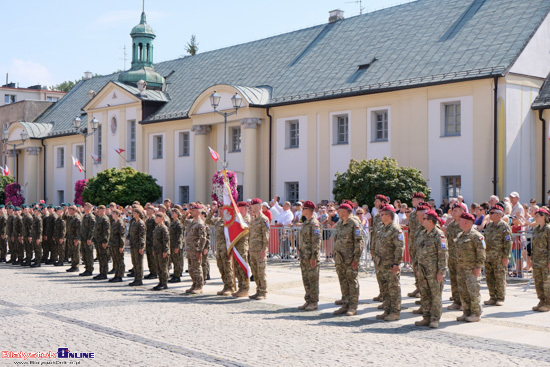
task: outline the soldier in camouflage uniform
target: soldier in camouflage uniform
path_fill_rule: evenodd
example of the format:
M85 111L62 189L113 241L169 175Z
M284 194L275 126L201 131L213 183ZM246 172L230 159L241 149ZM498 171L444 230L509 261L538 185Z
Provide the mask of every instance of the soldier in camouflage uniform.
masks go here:
M334 256L336 271L339 280L342 296L341 301L342 305L339 310L334 311L334 315L345 314L351 316L355 315L357 311L359 294L359 285L358 280L359 262L364 245L364 241L361 232L361 224L351 216L352 208L349 204L341 204L338 209L339 220L334 231Z
M79 270L80 256L80 229L82 220L80 216L77 212L76 206L70 206L68 210L68 214L66 228L66 247L70 247L71 267L65 271L69 272L74 272ZM78 275L83 276L91 276L93 273L86 271Z
M20 207L16 207L14 213L15 213L13 225L12 236L12 240L16 249L17 255L17 261L12 264L14 265L19 265L24 266L24 253L23 230L23 225L22 210Z
M210 280L210 265L208 257L208 254L210 250L211 242L211 232L210 228L206 225L206 240L205 247L203 251L203 257L202 255L201 265L203 273L203 278L204 284L206 284L206 280ZM206 212L202 212L202 217L204 221L206 218Z
M453 310L457 310L461 308L460 292L459 292L457 272L457 244L456 239L459 233L462 231L460 227L460 218L464 211L463 205L455 204L453 207L451 212L452 220L447 226L446 231L446 235L448 247L448 265L452 297L453 304L449 305L446 309Z
M193 282L192 286L184 292L187 292L185 293L198 294L202 293L202 288L204 283L201 264L202 262L203 251L206 243L206 226L203 221L201 216L201 212L203 208L202 204L193 203L190 206L191 215L193 219L185 230L185 243L189 267L189 273Z
M55 224L56 217L53 204L45 207L44 215L42 220L43 222L43 230L44 256L47 264L53 264L56 262L53 258L56 245L53 239L53 235Z
M233 263L234 269L238 283L238 291L232 294L233 297L248 297L250 284L250 280L247 273L239 264ZM246 233L233 247L238 251L241 256L244 263L248 265L249 261L249 233ZM242 218L244 222L248 225L250 224L250 217L247 212L248 208L248 202L237 202L238 209Z
M380 216L379 212L373 217L373 223L371 232L370 247L371 256L373 259L375 266L375 270L378 286L379 284L379 295L373 298L373 301L384 301L385 296L383 287L382 285L383 281L378 271L378 267L376 264L375 254L376 240L376 236L382 225ZM374 201L374 207L378 209L381 207L386 205L389 201L387 197L383 195L377 194ZM377 307L383 310L383 304Z
M54 244L52 260L55 266L63 266L64 257L65 251L65 241L66 227L65 222L62 217L63 213L62 207L57 207L56 210L54 227L53 236Z
M533 230L532 245L533 277L535 281L536 294L539 300L538 305L533 307L533 311L546 312L550 311L550 226L548 222L550 218L550 212L542 208L535 213L535 226Z
M70 222L73 218L73 216L69 215L69 205L66 203L62 203L61 207L63 208L63 212L62 219L64 220L65 224L66 231L65 232L65 247L64 254L60 254L60 259L61 259L65 262L69 262L69 258L70 258L73 250L72 246L69 244L67 236L67 231L69 227L70 229ZM71 261L72 263L72 258Z
M411 259L414 263L413 268L417 267L418 261L416 253L420 245L419 240L423 238L424 233L426 230L422 224L424 215L431 208L427 202L421 202L417 204L414 212L410 215L409 224L413 217L418 225L412 232L409 226L409 248L412 249ZM422 300L414 302L421 305L419 308L412 311L413 314L418 314L423 315L424 311L422 307ZM420 282L420 277L422 277L422 274L420 270L416 269L415 272L415 281ZM411 296L421 297L421 293L415 294L412 293L407 295L413 297ZM411 241L411 235L414 231L413 237Z
M155 228L156 224L155 223L154 208L152 205L146 208L147 218L145 222L146 230L146 251L147 263L149 271L148 275L143 278L147 279L157 279L157 268L155 256L153 254L153 232Z
M97 217L91 213L92 205L86 202L85 207L86 215L83 220L83 229L88 215L94 218L88 223L93 223L93 227L91 241L94 245L96 249L96 252L99 263L100 273L93 278L96 280L103 280L107 279L108 269L108 246L110 234L110 226L111 226L109 218L105 215L106 208L102 205L97 208ZM93 264L93 255L91 251L88 255L92 255L88 260ZM85 262L87 264L86 259Z
M31 210L28 205L24 205L23 210L23 225L22 230L23 240L25 252L25 259L24 266L30 266L33 255L33 246L31 241L32 231L33 218L31 214Z
M414 273L415 279L415 290L412 292L407 294L407 296L412 297L417 297L420 295L419 282L419 274L416 268L417 263L416 254L416 249L415 238L417 231L422 229L422 224L417 218L416 213L416 209L418 205L425 200L425 194L417 192L412 195L412 202L413 210L409 218L408 227L408 240L409 252Z
M215 201L212 205L212 209L205 221L205 225L213 226L215 231L216 247L216 258L217 264L224 286L222 290L217 292L217 295L230 296L235 290L235 284L233 276L232 260L228 255L224 231L224 221L222 215L222 206L218 207ZM214 216L217 210L218 215Z
M79 238L81 242L81 253L83 262L86 270L80 275L85 276L92 275L94 268L93 244L99 247L99 240L108 239L108 235L104 238L102 234L98 233L98 239L94 240L94 228L96 219L94 214L91 213L92 205L85 205L84 214L81 219L80 232ZM106 279L106 273L104 278L101 272L99 276L94 277L94 279ZM79 215L76 211L75 217ZM98 247L97 251L99 251Z
M414 323L418 326L429 326L432 328L438 328L442 310L442 293L443 282L446 270L447 254L447 242L444 233L437 227L438 221L438 214L433 210L428 210L423 216L422 226L426 231L417 232L418 236L416 239L417 249L417 270L419 274L419 282L423 314L423 320Z
M269 220L261 211L262 201L258 198L256 198L251 201L251 220L249 226L249 242L250 248L249 253L250 261L250 265L256 286L256 294L249 296L250 299L261 300L266 299L267 289L266 269L267 263L267 254L269 242L269 231L270 229Z
M172 283L176 283L181 282L181 277L183 273L183 236L184 230L183 225L180 220L181 213L178 208L174 208L171 212L172 222L169 227L170 241L170 261L174 264L173 277L167 282Z
M113 263L113 269L115 270L114 277L108 280L111 282L122 282L125 270L124 255L124 251L125 241L124 243L125 227L124 223L121 217L121 213L119 209L114 209L111 211L112 221L103 213L107 209L103 206L99 206L98 214L103 214L97 218L96 226L103 220L109 227L109 232L108 247Z
M9 246L10 258L9 262L13 264L17 261L17 250L14 241L12 240L13 226L15 216L14 211L14 207L11 205L7 205L7 213L8 215L6 223L6 239Z
M29 241L33 246L34 251L35 255L35 260L31 267L40 267L41 265L43 252L42 245L42 240L43 226L41 212L39 207L34 207L34 215L31 234L31 237Z
M154 255L156 260L159 278L159 284L152 289L153 290L158 291L163 289L167 289L168 271L168 260L170 253L170 238L168 229L165 224L165 215L158 211L155 215L155 220L156 226L153 233L153 237Z
M480 290L480 280L481 270L485 262L486 257L484 237L477 230L472 227L476 217L468 213L462 213L460 221L460 226L462 230L455 240L457 252L457 271L458 285L461 301L463 311L463 315L457 318L457 321L477 322L481 319Z
M308 311L317 310L319 298L319 282L320 260L320 246L321 242L320 233L320 223L313 215L315 204L310 201L305 201L303 205L302 215L304 215L306 220L302 224L300 231L300 245L299 249L300 263L302 278L305 290L305 304L298 307L298 309Z
M404 235L400 226L394 222L395 210L390 205L380 208L380 213L382 224L377 235L377 243L375 249L375 259L382 281L383 293L388 297L384 299L384 313L376 316L377 319L382 319L386 321L392 321L399 320L401 307L400 267L402 261L404 246Z
M8 248L7 243L7 235L6 237L7 229L7 222L8 216L7 218L5 207L4 205L0 205L0 262L7 262L6 257L7 259L7 252Z
M485 267L486 281L489 292L490 299L484 302L485 305L493 305L502 306L505 299L507 268L513 244L511 227L502 220L504 213L503 205L497 204L490 209L489 214L491 222L485 227L484 234L486 245L486 258Z

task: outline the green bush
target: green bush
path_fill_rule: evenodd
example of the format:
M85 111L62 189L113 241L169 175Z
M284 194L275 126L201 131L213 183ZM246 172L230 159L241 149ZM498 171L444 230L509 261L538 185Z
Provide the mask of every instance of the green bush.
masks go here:
M381 194L389 196L392 204L394 200L398 199L405 203L411 204L411 197L414 192L423 192L428 199L431 190L422 176L420 171L411 167L399 167L395 159L385 157L381 160L377 159L357 161L358 160L351 160L347 171L343 173L336 173L336 182L333 192L335 199L340 202L344 199L357 200L360 205L366 204L372 207L374 202L374 198L376 194Z
M83 201L98 205L108 205L111 201L121 205L129 205L136 200L143 204L147 202L153 202L159 199L162 194L160 186L156 184L156 180L149 174L137 171L130 167L126 167L119 169L114 168L108 169L98 173L96 177L90 179L82 194Z
M9 176L0 175L0 203L5 203L6 197L5 193L5 189L8 184L14 183L14 178Z

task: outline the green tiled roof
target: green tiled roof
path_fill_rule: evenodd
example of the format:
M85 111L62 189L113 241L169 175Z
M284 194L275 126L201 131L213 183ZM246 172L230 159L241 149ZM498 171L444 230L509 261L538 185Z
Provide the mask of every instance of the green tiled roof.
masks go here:
M155 70L166 77L168 101L143 122L152 122L187 117L188 112L198 95L212 85L225 84L260 90L264 88L270 91L268 98L262 98L258 105L278 105L319 99L377 92L501 75L505 75L550 11L550 0L419 0L413 2L350 18L247 43L155 64ZM116 80L117 74L80 82L77 88L49 109L38 121L43 122L55 121L53 135L65 126L71 127L74 116L87 102L86 93L91 89L98 90L110 80ZM68 113L67 121L58 114L57 108Z
M532 108L536 110L545 109L550 109L550 75L549 75L543 84L536 99L535 100L532 105Z

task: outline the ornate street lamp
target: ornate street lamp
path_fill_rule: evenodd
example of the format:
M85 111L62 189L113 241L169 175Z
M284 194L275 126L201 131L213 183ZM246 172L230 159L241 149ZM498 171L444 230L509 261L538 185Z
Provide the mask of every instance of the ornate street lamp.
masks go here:
M231 101L234 109L234 111L230 112L221 112L217 110L221 97L215 90L210 96L210 101L215 113L224 116L224 159L222 163L224 169L227 169L228 163L226 158L227 148L227 117L232 115L237 114L238 110L241 106L242 98L237 92L231 97Z

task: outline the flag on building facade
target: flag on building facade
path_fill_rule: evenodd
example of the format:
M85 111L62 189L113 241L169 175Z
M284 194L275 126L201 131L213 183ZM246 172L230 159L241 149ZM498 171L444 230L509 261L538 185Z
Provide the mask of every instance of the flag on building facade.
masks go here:
M210 152L210 154L213 160L217 162L219 158L219 154L215 151L212 148L208 147Z
M82 172L83 170L83 168L81 164L78 159L71 155L72 161L73 161L73 165L79 169L79 172Z
M10 175L10 171L6 163L4 170L3 168L3 172L4 176L8 176Z
M99 156L96 155L92 153L90 153L91 156L95 164L101 163L99 162L101 161L99 157Z
M125 152L125 149L124 149L118 148L120 149L115 149L115 150L119 155L124 152Z

